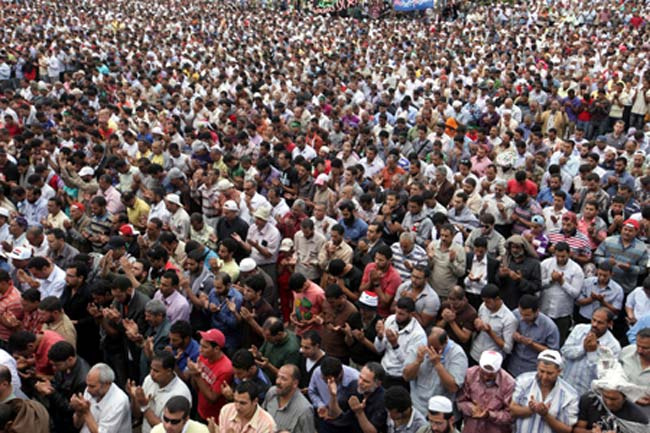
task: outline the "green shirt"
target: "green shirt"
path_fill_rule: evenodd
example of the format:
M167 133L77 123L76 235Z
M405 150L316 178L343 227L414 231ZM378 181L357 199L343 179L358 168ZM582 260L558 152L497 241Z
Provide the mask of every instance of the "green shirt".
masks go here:
M270 364L278 368L286 364L293 364L298 366L300 361L300 345L297 337L293 332L286 330L286 338L281 342L276 344L268 341L264 342L260 349L262 355L269 360Z

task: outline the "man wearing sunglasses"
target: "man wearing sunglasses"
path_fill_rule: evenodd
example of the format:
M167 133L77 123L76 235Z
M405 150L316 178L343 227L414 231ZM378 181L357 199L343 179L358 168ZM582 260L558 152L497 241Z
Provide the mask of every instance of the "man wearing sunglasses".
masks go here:
M161 423L152 428L151 433L208 433L209 429L205 425L193 420L188 419L191 407L190 401L186 397L178 395L170 398L165 405Z

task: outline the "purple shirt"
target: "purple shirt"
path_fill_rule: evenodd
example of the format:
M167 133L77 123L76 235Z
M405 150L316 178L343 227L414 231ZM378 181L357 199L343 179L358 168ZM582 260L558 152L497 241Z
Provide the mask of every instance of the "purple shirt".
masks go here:
M174 292L166 298L162 294L159 289L154 295L153 299L161 301L166 307L168 320L173 324L175 322L179 320L189 321L190 313L190 306L186 298L177 291Z

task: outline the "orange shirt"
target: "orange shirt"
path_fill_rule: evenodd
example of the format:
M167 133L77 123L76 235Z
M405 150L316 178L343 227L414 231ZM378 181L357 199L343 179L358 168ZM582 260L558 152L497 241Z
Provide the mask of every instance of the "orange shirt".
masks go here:
M23 312L20 293L12 284L8 289L4 294L0 295L0 315L10 312L19 320L22 320ZM0 324L0 340L7 341L13 330L4 326L5 325Z
M396 174L400 174L401 175L407 172L399 166L395 166L395 170L391 170L387 165L381 172L382 177L383 181L383 188L390 189L392 184L392 176Z

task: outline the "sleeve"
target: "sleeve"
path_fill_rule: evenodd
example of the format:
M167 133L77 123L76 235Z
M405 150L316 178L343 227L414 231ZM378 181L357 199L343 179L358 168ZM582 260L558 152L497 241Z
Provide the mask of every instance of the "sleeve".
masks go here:
M558 419L569 427L575 425L578 420L578 398L574 395L568 402L564 408L563 407L561 413Z
M460 387L464 386L465 379L468 367L468 359L464 352L461 348L453 358L450 364L446 368L449 373L454 379L455 383Z
M546 346L550 349L557 350L559 347L560 339L559 334L559 330L556 324L549 320L549 331L543 343Z
M512 350L514 342L513 337L514 333L517 329L518 323L514 316L509 319L504 326L503 333L504 345L503 350L506 354L510 354Z
M601 242L594 254L594 261L595 261L597 265L599 265L603 263L607 260L609 255L607 250L606 248L607 240L606 240L602 242Z
M550 286L551 284L551 273L548 267L545 262L542 262L540 266L541 274L541 280L542 288L546 288Z
M312 403L313 407L317 409L321 407L325 407L326 403L321 399L318 389L317 381L319 380L320 374L320 366L313 373L309 383L308 390L308 395L309 399Z
M527 389L528 388L524 382L526 377L519 376L515 383L514 391L512 397L512 401L517 404L525 406L528 402Z
M456 259L449 262L452 270L453 274L458 277L464 276L466 269L466 255L462 247L451 246L456 249Z
M577 359L585 355L585 351L583 345L583 336L579 334L578 329L574 329L568 337L565 343L561 348L561 352L564 357L568 359Z
M473 402L471 395L471 390L470 386L467 381L463 385L459 393L457 400L457 405L459 409L463 416L467 417L471 416L472 412L472 408Z
M645 245L643 245L642 248L642 253L640 257L638 258L634 264L631 264L630 271L631 272L637 274L639 274L646 268L648 259L648 255L647 250Z
M98 433L109 433L118 431L122 421L125 412L130 412L128 400L126 400L119 406L111 407L107 407L105 411L103 411L99 420L97 420Z

